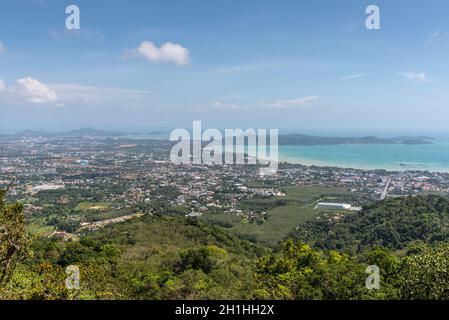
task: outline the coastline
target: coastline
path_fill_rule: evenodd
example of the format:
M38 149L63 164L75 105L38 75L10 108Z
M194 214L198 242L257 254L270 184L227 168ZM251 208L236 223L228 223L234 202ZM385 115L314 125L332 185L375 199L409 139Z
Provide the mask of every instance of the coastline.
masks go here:
M446 137L443 139L436 139L433 144L419 145L405 145L391 144L383 145L383 149L387 149L387 156L381 161L376 162L363 157L359 157L358 149L365 147L379 147L379 145L367 144L355 144L315 146L280 145L278 152L278 163L282 162L307 166L330 167L345 169L363 170L367 171L382 170L390 172L405 172L409 171L418 172L449 173L449 139ZM350 148L350 153L356 151L349 160L346 150L334 150L335 156L329 160L329 154L323 153L324 160L320 159L321 151L309 154L309 157L299 156L293 151L286 148L303 148ZM145 139L166 140L163 136L143 135L128 135L122 138L134 140L137 139ZM437 153L445 149L444 154L438 154L438 158L428 159L417 159L416 154L419 156L423 154L434 154L437 147ZM338 154L344 155L346 153L346 157L338 157ZM441 159L448 159L447 161L441 161ZM268 159L260 159L265 161L269 160L269 156ZM398 158L397 154L403 155ZM376 156L377 150L374 154Z
M449 168L439 167L427 167L424 165L415 164L411 164L403 163L404 165L399 164L381 165L372 165L366 164L366 165L350 163L338 163L328 162L320 160L308 159L297 157L290 156L285 154L279 153L279 163L283 162L293 164L297 164L307 166L328 167L332 167L351 170L351 169L358 170L364 170L368 171L379 170L384 170L390 172L404 172L408 171L421 172L425 172L427 171L437 173L449 173Z

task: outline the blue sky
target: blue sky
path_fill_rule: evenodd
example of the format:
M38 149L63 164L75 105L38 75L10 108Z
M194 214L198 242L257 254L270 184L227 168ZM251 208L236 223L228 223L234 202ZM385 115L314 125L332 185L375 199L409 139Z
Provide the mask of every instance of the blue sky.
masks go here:
M420 1L300 0L292 1L244 0L120 1L0 0L0 131L29 128L69 129L87 126L106 128L190 127L193 120L200 120L208 127L295 128L299 131L314 129L445 130L449 116L449 2L442 0ZM65 31L66 7L71 4L77 4L81 11L81 30ZM365 8L370 4L379 5L381 17L381 30L365 29Z

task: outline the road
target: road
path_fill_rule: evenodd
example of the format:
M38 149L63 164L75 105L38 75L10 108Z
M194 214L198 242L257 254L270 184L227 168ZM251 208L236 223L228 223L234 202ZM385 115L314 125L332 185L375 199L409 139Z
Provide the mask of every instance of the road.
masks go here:
M380 196L379 200L384 200L386 197L388 193L388 189L390 185L391 181L391 178L388 178L385 186Z

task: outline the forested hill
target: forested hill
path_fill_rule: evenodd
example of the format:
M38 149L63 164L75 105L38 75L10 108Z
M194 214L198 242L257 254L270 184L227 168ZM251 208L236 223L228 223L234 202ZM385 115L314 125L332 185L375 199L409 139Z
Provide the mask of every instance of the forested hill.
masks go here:
M61 287L66 276L64 269L70 265L79 266L86 287L81 290L76 298L83 299L249 299L255 287L254 270L254 260L269 251L228 234L222 229L194 220L177 217L147 215L123 223L110 226L86 236L75 242L62 242L58 240L41 238L35 242L33 247L34 255L15 275L11 280L9 296L5 294L6 298L19 296L17 292L21 292L24 299L70 299L70 292ZM46 271L45 286L34 282L30 288L22 287L21 277L39 280L42 269Z
M0 223L7 232L0 234L0 262L9 259L7 264L0 264L0 273L8 277L0 277L0 299L35 299L278 299L449 299L449 284L447 278L449 246L447 242L436 246L424 245L399 252L393 252L384 248L368 248L355 256L328 250L317 250L304 243L288 240L275 252L238 239L220 228L209 225L203 222L179 217L148 215L106 227L82 237L77 241L66 241L44 237L33 240L26 235L24 216L20 205L5 205L0 190ZM389 200L365 210L364 219L349 217L337 225L337 232L331 231L342 244L346 241L360 242L358 233L352 234L350 225L367 233L371 233L370 220L390 223L395 232L404 237L416 230L412 238L434 239L436 234L446 232L442 226L447 226L448 201L441 197L430 196L405 199ZM369 290L365 287L366 266L375 264L381 269L382 284L379 290ZM81 281L79 289L74 290L66 288L67 266L76 267L80 271ZM19 251L12 258L9 253L18 242ZM423 223L429 227L424 230L418 222L421 217L426 217ZM395 213L399 215L402 209L404 213L400 218L391 219ZM316 235L327 234L328 230L322 230Z
M443 196L429 195L427 196L404 197L385 200L366 207L360 212L348 214L341 219L329 215L319 217L298 227L292 235L295 239L313 243L316 247L326 249L334 249L352 252L359 252L366 246L378 244L391 249L401 249L415 241L424 241L428 243L449 240L449 199Z

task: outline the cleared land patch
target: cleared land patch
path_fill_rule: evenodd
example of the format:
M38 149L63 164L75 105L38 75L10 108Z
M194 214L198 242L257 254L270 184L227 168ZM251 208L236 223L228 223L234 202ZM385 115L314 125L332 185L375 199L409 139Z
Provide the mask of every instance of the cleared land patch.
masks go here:
M275 246L286 237L300 224L313 219L321 213L321 210L314 210L314 204L318 201L329 198L338 198L338 196L347 195L351 193L345 188L329 187L318 187L286 186L288 187L277 187L287 194L285 197L273 197L266 199L254 199L249 201L244 204L245 207L257 204L269 207L267 211L267 218L265 222L260 224L254 223L250 223L239 216L227 214L204 214L201 219L225 228L232 233L243 239L249 240L253 242L260 242L270 246Z

